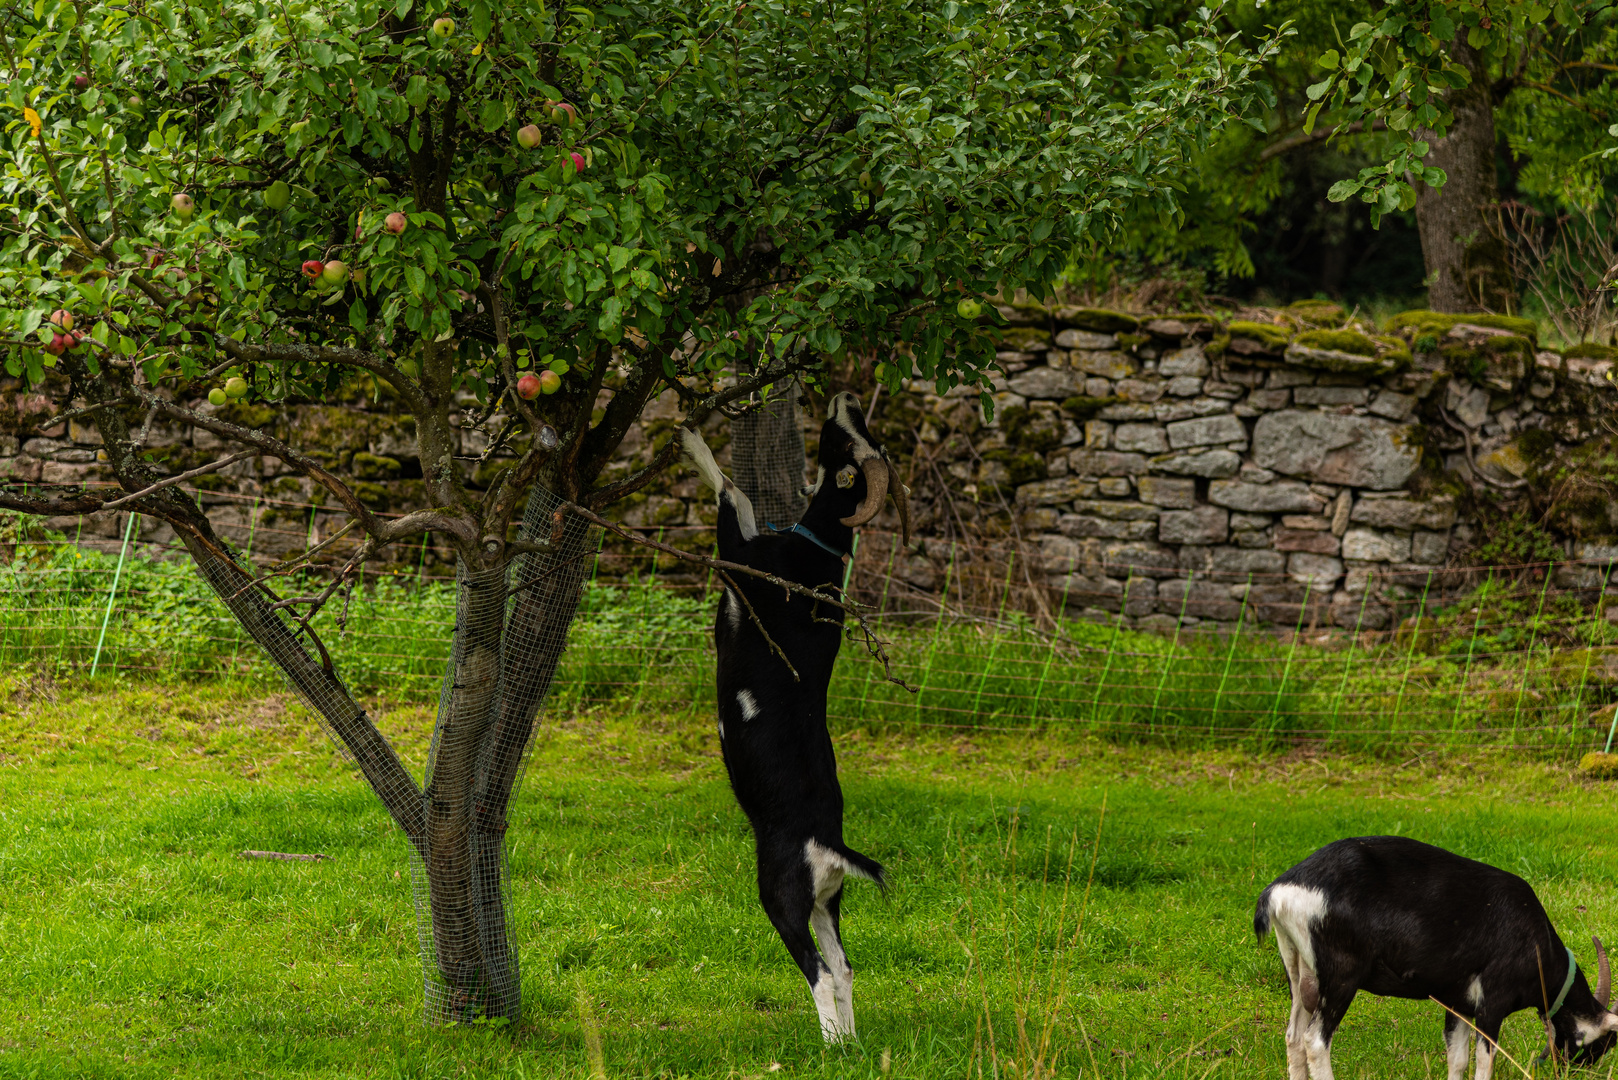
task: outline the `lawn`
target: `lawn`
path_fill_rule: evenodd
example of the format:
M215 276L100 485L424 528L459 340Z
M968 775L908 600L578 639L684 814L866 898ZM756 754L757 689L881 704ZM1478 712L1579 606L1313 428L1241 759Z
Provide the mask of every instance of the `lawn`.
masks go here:
M292 699L251 684L60 684L12 672L0 689L0 1076L756 1077L761 1076L1029 1077L1037 1055L1064 1077L1281 1077L1287 999L1273 943L1254 944L1250 910L1263 883L1320 844L1348 834L1401 833L1440 844L1526 875L1586 963L1591 932L1618 934L1613 845L1599 829L1618 799L1564 767L1475 749L1408 760L1151 749L1040 731L954 734L847 728L838 731L851 843L886 862L894 884L885 900L867 883L852 883L844 907L861 1039L851 1048L823 1049L804 984L755 903L749 836L728 792L709 723L702 717L587 710L543 729L509 832L512 900L525 980L525 1019L518 1028L424 1029L421 984L407 846L368 791ZM1336 1042L1340 1077L1443 1075L1439 1011L1435 1005L1361 998ZM419 775L432 720L430 707L374 701L376 712ZM1538 1047L1534 1017L1521 1013L1507 1024L1505 1049L1525 1061ZM327 861L291 863L241 859L243 849L325 853Z

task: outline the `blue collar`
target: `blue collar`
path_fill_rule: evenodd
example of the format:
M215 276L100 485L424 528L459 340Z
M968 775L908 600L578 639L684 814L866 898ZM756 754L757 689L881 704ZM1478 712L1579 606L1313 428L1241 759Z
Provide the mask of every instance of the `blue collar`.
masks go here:
M1547 1014L1547 1019L1554 1017L1562 1006L1572 986L1578 967L1577 960L1571 948L1567 948L1567 952L1569 964L1568 972L1560 991L1551 1005Z
M811 531L800 524L795 524L783 528L767 522L766 527L777 533L793 533L805 538L817 546L840 560L846 557L846 553L840 552L823 541Z

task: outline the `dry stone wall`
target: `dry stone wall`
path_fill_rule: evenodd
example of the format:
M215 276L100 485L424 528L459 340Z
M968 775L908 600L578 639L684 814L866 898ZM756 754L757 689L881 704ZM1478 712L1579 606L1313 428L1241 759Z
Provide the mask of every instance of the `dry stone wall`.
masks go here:
M879 557L885 575L911 593L937 593L966 552L989 545L991 561L1019 552L1026 581L1071 614L1122 619L1142 628L1248 620L1373 628L1387 627L1414 594L1449 584L1482 538L1476 508L1481 497L1511 498L1542 461L1567 455L1600 436L1618 398L1607 379L1614 351L1591 345L1565 354L1540 348L1526 320L1407 312L1382 329L1350 322L1337 306L1313 301L1281 310L1250 310L1222 319L1203 314L1144 316L1081 307L1005 305L992 417L985 417L976 389L939 394L920 382L876 403L873 426L902 462L912 487L916 537L909 550ZM225 406L238 422L292 429L379 512L406 513L423 499L411 425L386 398L357 395L349 402ZM250 459L204 481L198 494L229 537L261 558L280 558L336 527L311 485L272 459ZM92 429L73 423L40 429L50 403L13 382L0 383L0 475L32 482L106 482ZM711 542L714 506L693 478L676 471L619 507L623 520L698 549ZM1561 585L1596 588L1618 551L1618 514L1602 502L1566 546ZM162 465L177 472L215 459L221 447L206 431L158 426L148 440ZM678 420L677 401L665 393L631 432L608 476L639 467ZM460 462L476 487L510 459L487 454L492 432L469 427L461 433ZM121 514L54 523L104 547L122 535ZM723 465L728 461L728 430L717 419L707 434ZM395 549L394 558L441 565L448 552ZM140 538L161 544L167 527L145 521ZM802 418L811 456L819 424L812 411ZM897 526L891 508L876 524Z

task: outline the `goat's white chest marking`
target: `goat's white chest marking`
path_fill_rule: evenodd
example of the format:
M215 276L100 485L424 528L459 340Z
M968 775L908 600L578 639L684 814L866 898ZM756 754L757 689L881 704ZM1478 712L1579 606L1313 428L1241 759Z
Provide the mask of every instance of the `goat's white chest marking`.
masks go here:
M746 689L741 689L736 695L738 705L741 709L743 721L750 721L760 714L760 709L752 693Z

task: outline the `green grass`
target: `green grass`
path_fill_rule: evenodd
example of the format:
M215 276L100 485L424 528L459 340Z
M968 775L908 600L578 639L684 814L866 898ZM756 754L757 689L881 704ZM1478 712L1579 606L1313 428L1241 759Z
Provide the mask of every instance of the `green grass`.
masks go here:
M376 802L294 701L250 683L107 686L8 675L0 694L0 1077L562 1077L591 1075L592 1042L607 1077L797 1076L881 1077L937 1077L1030 1077L1017 1017L1036 1046L1046 1022L1058 1077L1276 1077L1284 1074L1285 985L1272 944L1254 944L1250 908L1265 881L1322 843L1345 835L1390 832L1426 839L1526 875L1586 963L1589 934L1615 932L1618 865L1606 828L1618 798L1559 766L1480 751L1390 759L1123 746L1065 731L975 732L838 728L849 842L886 862L894 880L888 899L855 882L844 905L862 1040L850 1049L822 1049L807 990L755 903L750 837L727 789L708 720L644 711L579 711L541 733L509 833L512 903L524 975L525 1019L518 1028L438 1030L421 1027L421 984L406 846ZM1437 1006L1361 997L1335 1044L1339 1077L1442 1075ZM373 711L419 772L433 717L428 705L377 701ZM1522 1013L1506 1025L1506 1049L1523 1060L1537 1049L1533 1017ZM277 863L239 859L244 848L327 853L325 863Z
M847 643L830 690L831 715L882 730L1055 727L1119 742L1175 747L1234 745L1261 750L1303 743L1384 755L1440 746L1512 747L1567 760L1601 743L1618 700L1618 672L1599 651L1618 641L1618 631L1572 593L1540 589L1536 582L1491 579L1457 601L1422 612L1419 632L1369 637L1344 632L1291 634L1245 623L1240 636L1186 632L1172 638L1068 618L1054 637L1015 612L996 619L933 623L895 615L878 623L891 642L892 672L918 693L889 682L859 644ZM0 564L0 670L23 665L54 677L80 677L92 668L113 681L183 684L224 680L277 690L282 680L233 623L187 563L132 560L124 568L109 619L106 611L116 558L53 541L18 547L19 556ZM711 596L632 580L589 582L552 697L552 711L568 715L596 707L704 711L712 709ZM441 683L454 617L454 587L391 572L372 577L355 594L344 631L335 626L336 601L318 622L340 672L355 693L422 702L433 701Z

